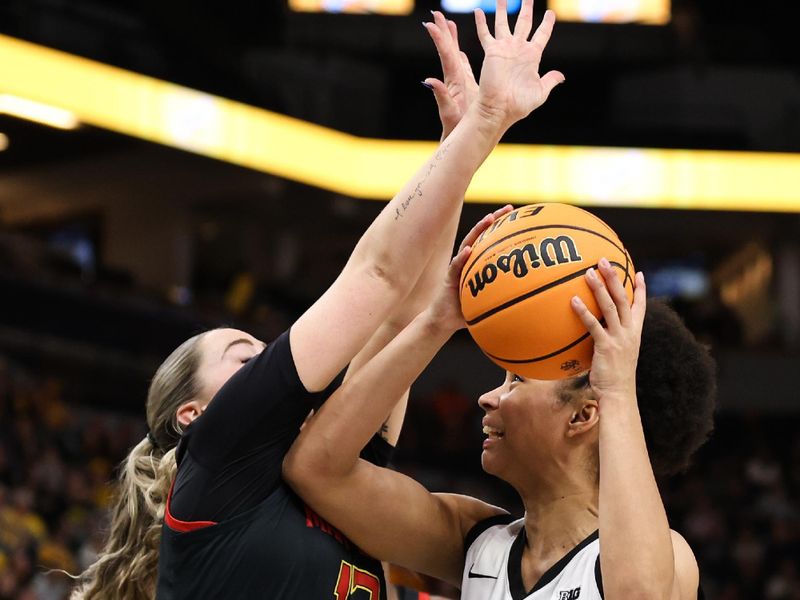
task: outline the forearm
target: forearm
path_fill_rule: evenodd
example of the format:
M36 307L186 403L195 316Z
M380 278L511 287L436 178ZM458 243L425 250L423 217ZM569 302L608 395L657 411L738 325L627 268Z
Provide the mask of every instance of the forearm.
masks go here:
M600 400L601 413L599 438L600 470L600 486L599 497L600 513L601 565L606 598L610 600L642 598L654 599L670 597L674 576L674 559L669 524L649 459L640 418L634 397L618 403L609 398L607 402Z
M404 329L408 324L428 306L442 281L451 257L456 233L461 212L461 201L454 209L447 222L440 230L431 256L410 293L394 308L392 312L350 364L346 375L348 379L360 368L370 360Z
M413 318L413 316L404 314L395 314L382 324L365 346L354 358L348 367L344 380L346 382L350 380L355 373L372 359L390 342L394 339ZM392 447L397 444L403 426L410 388L406 388L402 394L396 398L387 412L382 423L373 433L378 432ZM406 305L405 301L400 304Z
M427 312L421 314L377 355L348 379L331 397L304 429L292 447L284 463L284 475L291 481L301 479L304 485L326 486L325 480L345 476L355 465L363 448L385 420L393 406L451 335L452 331L435 327Z
M421 312L428 306L441 283L452 253L456 233L461 212L462 201L459 201L452 211L446 224L440 230L430 258L422 273L408 296L399 302L391 314L354 358L349 366L345 377L346 381L390 342ZM401 395L396 398L384 419L379 430L384 439L395 446L402 430L410 390L406 388Z
M388 204L363 236L353 253L352 262L366 261L375 264L376 268L407 294L415 283L418 275L430 259L443 225L459 207L473 175L497 144L505 130L505 126L493 124L489 118L474 110L467 113L449 137L442 143L434 154L414 175Z

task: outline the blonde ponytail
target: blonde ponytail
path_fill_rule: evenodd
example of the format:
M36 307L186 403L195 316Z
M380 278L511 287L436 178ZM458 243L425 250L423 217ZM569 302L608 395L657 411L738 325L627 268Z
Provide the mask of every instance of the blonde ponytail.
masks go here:
M161 527L169 488L177 470L174 448L163 454L146 438L133 448L121 466L119 485L112 513L110 534L99 558L80 578L85 582L72 592L71 600L115 599L148 600L155 598L156 577Z
M175 450L181 432L176 417L178 407L191 400L197 393L196 373L199 362L199 344L202 334L185 342L168 357L155 374L148 393L147 416L150 433L134 447L120 466L119 475L108 538L98 560L79 577L79 586L71 593L70 600L154 600L156 591L158 552L167 497L177 470Z

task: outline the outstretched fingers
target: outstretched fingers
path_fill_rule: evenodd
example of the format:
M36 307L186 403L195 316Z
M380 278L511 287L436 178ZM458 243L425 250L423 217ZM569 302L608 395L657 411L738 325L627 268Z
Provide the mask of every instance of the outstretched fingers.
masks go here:
M450 34L452 40L456 50L459 51L458 32L457 27L455 22L451 20L447 20L447 24Z
M494 33L494 37L498 39L510 37L511 33L509 27L507 13L507 0L496 0L495 24Z
M449 78L456 77L461 67L461 63L458 48L453 46L452 36L447 22L439 11L434 11L434 23L423 23L435 45L442 67L445 80Z
M486 51L487 47L494 39L489 31L485 14L482 10L478 8L474 12L478 37L482 47Z
M533 17L533 0L523 0L521 7L515 26L513 35L517 38L522 39L527 41L529 35L532 29Z
M554 11L548 9L545 13L543 19L536 30L531 41L541 55L548 43L552 34L555 22L555 15Z

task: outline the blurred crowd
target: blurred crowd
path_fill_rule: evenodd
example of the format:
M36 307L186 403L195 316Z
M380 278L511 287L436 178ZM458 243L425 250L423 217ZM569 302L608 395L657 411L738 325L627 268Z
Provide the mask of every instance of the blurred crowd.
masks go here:
M60 600L67 597L72 581L65 573L76 575L93 562L103 542L106 515L112 489L107 483L113 479L115 467L138 437L144 435L142 419L96 410L83 410L64 401L61 382L40 375L0 357L0 600Z
M0 356L0 600L60 600L67 598L72 582L67 573L77 575L95 559L103 541L115 467L145 432L142 416L81 407L71 398L65 398L62 383ZM707 598L722 600L758 599L773 600L800 599L800 437L797 433L800 415L775 417L720 415L715 433L687 474L661 485L673 528L684 534L697 554ZM512 489L480 472L480 432L477 403L451 384L426 397L414 397L396 459L396 467L413 475L431 488L472 494L521 512Z

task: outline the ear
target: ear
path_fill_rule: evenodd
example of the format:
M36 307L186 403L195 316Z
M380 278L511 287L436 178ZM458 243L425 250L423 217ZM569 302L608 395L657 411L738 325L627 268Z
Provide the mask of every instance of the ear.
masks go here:
M582 400L580 404L572 414L567 429L567 436L573 438L591 431L596 427L599 422L599 413L597 400L587 398Z
M205 408L198 400L193 400L183 404L178 408L176 413L177 421L179 424L185 427L192 423L196 418L202 414Z

